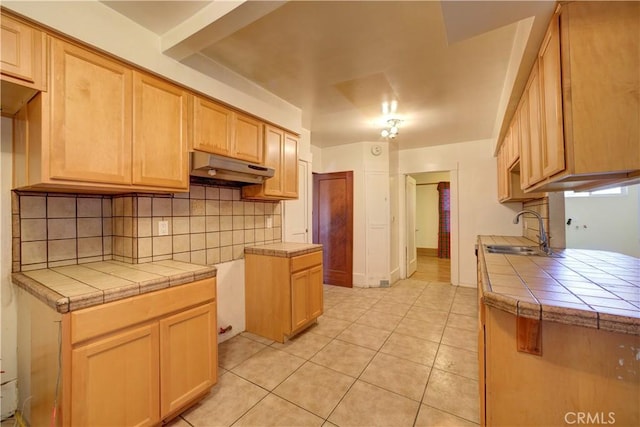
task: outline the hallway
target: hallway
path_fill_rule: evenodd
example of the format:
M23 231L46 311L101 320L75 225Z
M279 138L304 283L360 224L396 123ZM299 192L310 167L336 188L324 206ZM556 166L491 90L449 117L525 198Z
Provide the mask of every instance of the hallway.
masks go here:
M430 281L444 283L451 283L451 260L435 257L437 256L418 255L417 260L417 271L409 278L417 280Z

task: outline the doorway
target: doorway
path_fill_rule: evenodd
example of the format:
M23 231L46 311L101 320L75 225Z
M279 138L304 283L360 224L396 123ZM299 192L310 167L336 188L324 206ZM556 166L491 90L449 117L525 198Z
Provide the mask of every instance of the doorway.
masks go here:
M313 243L323 244L323 275L324 283L338 286L353 287L353 171L313 174L313 211L312 215L313 231Z

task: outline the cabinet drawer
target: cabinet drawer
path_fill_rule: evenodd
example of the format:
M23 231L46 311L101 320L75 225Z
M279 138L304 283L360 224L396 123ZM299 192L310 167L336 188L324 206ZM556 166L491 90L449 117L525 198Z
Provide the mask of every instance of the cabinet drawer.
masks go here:
M71 312L71 340L73 344L123 328L158 318L164 315L184 309L208 301L215 301L216 291L216 278L210 278L191 283L128 298L97 306Z
M292 273L300 270L309 268L322 263L322 251L315 252L291 258L291 271Z

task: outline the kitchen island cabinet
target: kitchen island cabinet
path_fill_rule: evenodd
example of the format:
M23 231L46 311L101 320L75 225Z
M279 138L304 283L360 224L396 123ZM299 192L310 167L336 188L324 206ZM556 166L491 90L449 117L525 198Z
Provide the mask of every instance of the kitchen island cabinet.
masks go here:
M478 244L478 294L479 298L478 349L482 425L500 426L576 424L579 417L595 424L640 425L640 361L637 356L640 345L640 301L638 297L638 259L610 252L583 250L557 250L557 256L549 257L491 254L484 248L484 244L535 245L522 237L480 236Z
M322 245L297 243L276 243L266 245L245 247L245 293L246 331L283 343L287 339L309 326L323 313L323 300Z
M58 405L56 425L157 425L174 417L205 395L217 381L216 286L215 269L171 261L134 265L115 262L104 262L39 270L13 274L13 280L20 288L18 293L19 321L19 359L24 361L19 378L30 397L26 413L31 425L49 424L55 397Z

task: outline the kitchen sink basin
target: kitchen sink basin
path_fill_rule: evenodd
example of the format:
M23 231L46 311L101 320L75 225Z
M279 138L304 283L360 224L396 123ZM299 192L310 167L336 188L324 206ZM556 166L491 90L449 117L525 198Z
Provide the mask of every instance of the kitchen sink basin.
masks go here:
M500 254L517 255L540 256L546 256L548 255L537 247L533 246L501 245L485 245L487 252L492 253Z

